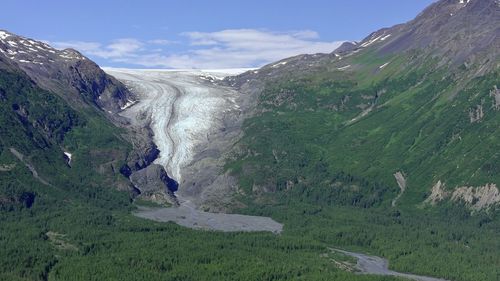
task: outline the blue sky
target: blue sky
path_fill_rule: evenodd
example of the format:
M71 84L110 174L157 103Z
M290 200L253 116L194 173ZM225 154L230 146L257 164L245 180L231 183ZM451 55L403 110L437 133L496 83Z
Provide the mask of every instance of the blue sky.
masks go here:
M146 68L218 68L255 67L290 56L302 53L331 52L342 41L360 40L373 31L410 20L434 1L430 0L275 0L230 1L226 0L200 1L190 0L167 1L153 0L64 0L41 1L37 0L2 0L2 13L0 28L28 37L46 41L59 48L74 47L103 66Z

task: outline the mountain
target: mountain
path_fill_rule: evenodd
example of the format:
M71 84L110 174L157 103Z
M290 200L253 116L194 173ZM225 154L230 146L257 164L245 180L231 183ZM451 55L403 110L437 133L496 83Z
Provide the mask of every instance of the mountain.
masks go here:
M117 112L133 98L131 93L124 86L111 76L107 75L92 61L73 49L58 50L45 43L13 34L0 29L0 56L8 58L10 62L25 73L41 88L56 93L75 107L91 104L101 109L112 112Z
M163 169L152 164L159 152L152 140L151 132L145 128L133 128L121 117L115 113L122 111L134 98L132 93L121 83L101 70L96 64L75 50L57 50L45 43L13 34L6 31L0 31L0 71L1 79L0 90L2 102L2 133L0 137L3 152L9 160L5 167L29 168L31 174L43 184L57 187L72 185L77 182L93 185L108 185L120 190L128 191L134 197L139 195L147 199L153 197L162 202L171 198L168 186L173 185ZM0 192L1 201L11 207L10 203L21 202L20 197L30 194L30 200L35 198L31 184L24 183L31 177L23 178L22 184L12 190L8 188ZM9 180L2 180L3 187L7 188ZM87 178L78 180L73 177L77 175ZM8 162L15 160L19 165ZM18 160L11 159L14 155Z
M360 42L348 42L330 54L301 55L270 64L260 69L226 79L226 83L254 97L259 104L249 111L254 117L248 120L244 129L245 136L234 151L240 155L227 166L240 181L242 192L259 197L267 193L301 194L305 192L316 200L328 202L339 202L367 207L390 204L413 208L451 201L468 206L472 210L497 209L499 201L499 145L496 140L500 135L499 96L500 2L495 0L474 1L442 0L431 5L410 22L374 32ZM344 189L341 184L347 180L354 181L355 189Z
M375 44L374 48L382 55L418 49L427 56L446 58L455 64L465 63L470 64L476 63L486 65L490 71L499 65L495 57L500 43L500 20L497 15L500 11L499 2L494 0L478 1L461 1L450 0L446 1L438 1L427 8L413 20L404 25L399 25L372 33L360 43L360 47L365 47Z
M332 66L343 67L356 62L351 59L341 59L352 56L361 57L360 53L369 54L374 53L380 58L401 54L412 55L414 65L420 61L437 60L440 67L452 62L454 67L462 66L469 67L474 64L482 66L478 69L479 74L498 69L498 49L500 45L500 20L498 16L500 9L500 4L497 0L474 1L446 0L433 3L413 20L406 23L383 29L374 32L359 42L346 42L330 54L301 55L283 60L266 66L259 70L258 73L248 72L240 77L239 82L266 79L266 76L287 75L288 69L298 76L303 72L321 71Z

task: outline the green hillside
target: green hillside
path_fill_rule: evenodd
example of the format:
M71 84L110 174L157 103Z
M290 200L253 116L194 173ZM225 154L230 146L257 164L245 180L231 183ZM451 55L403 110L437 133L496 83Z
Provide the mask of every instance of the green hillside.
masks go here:
M496 71L464 81L471 70L438 68L431 66L408 70L400 66L409 63L398 57L393 64L382 70L378 70L379 63L360 63L358 57L350 60L358 63L356 71L321 71L300 76L267 82L259 101L260 114L248 120L245 125L245 135L238 145L235 159L226 166L240 178L241 185L246 193L252 194L251 189L281 191L285 193L304 192L321 200L368 207L388 202L400 191L393 174L401 170L407 180L407 189L401 198L403 207L415 208L427 198L433 185L440 179L451 188L461 186L480 186L490 183L498 183L500 179L499 143L500 131L500 116L494 106L495 100L490 94L500 82L500 74ZM483 115L479 120L471 122L471 111L474 116L479 105ZM344 185L345 181L352 182L349 187Z

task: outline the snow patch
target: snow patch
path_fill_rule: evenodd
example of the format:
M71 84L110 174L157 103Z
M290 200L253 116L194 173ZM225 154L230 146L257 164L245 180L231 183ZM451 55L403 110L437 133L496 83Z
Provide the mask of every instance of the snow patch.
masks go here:
M72 164L71 163L72 158L72 154L68 152L64 151L64 154L68 160L67 161L68 165Z
M459 0L459 4L462 4L463 5L462 8L467 6L470 1L471 0Z
M391 34L387 34L389 35L386 35L381 38L380 37L380 41L384 41L391 36Z
M139 101L137 101L127 100L127 102L122 108L121 106L121 110L122 110L126 109L130 107L136 103ZM101 96L99 96L99 99L101 99Z
M367 47L371 45L379 40L384 36L382 35L380 36L379 36L375 38L371 39L364 43L359 46L363 48L366 47Z
M61 58L67 59L71 60L76 58L72 56L62 55L63 54L59 55Z
M347 65L342 67L337 68L337 69L343 71L341 70L345 70L351 67L351 65Z
M382 69L386 67L390 62L388 62L384 64L380 66L379 65L379 69Z
M218 76L207 73L203 73L199 75L200 78L204 80L212 81L217 80L222 80L225 78Z
M275 68L279 67L283 65L286 65L287 63L287 61L282 61L284 62L280 62L273 65L271 67Z
M3 40L12 35L10 35L10 34L4 31L1 31L0 29L0 39Z

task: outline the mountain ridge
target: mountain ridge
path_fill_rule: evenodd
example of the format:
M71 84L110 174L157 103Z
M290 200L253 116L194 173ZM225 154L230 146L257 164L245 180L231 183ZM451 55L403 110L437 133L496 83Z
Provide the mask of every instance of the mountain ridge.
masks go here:
M247 80L264 80L278 72L287 73L287 69L294 69L297 73L311 71L322 71L330 65L335 64L339 67L350 65L351 61L343 59L361 52L376 52L378 57L389 56L398 53L420 50L414 55L413 64L436 57L440 59L439 65L453 65L452 69L465 64L466 68L478 64L476 75L480 75L500 67L496 50L500 49L500 20L498 16L500 12L500 2L496 0L472 0L465 2L458 0L440 0L432 4L414 18L406 23L383 28L371 33L359 42L347 42L329 54L299 55L266 65L257 72L249 71L234 78L231 77L227 79L230 85L238 87ZM466 33L462 35L460 31L461 27ZM463 50L459 50L459 46L464 46Z
M13 64L25 72L40 87L58 94L76 107L90 104L109 113L116 113L133 98L132 94L118 81L101 70L99 66L76 50L70 49L58 50L45 43L10 33L4 30L0 30L0 55L8 59Z

